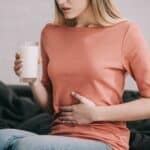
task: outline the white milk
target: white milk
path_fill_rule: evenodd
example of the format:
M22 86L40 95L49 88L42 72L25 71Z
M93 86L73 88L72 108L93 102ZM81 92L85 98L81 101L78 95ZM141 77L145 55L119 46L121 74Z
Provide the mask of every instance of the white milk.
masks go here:
M31 79L35 79L38 78L38 67L39 51L39 46L35 44L31 43L25 43L25 45L21 48L20 52L23 60L23 66L22 70L23 69L21 74L20 77L20 81L23 81L24 82Z

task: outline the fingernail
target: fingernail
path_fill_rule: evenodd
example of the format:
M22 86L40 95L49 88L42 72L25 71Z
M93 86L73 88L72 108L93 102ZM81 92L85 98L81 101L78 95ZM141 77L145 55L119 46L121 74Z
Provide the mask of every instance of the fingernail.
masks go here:
M75 92L73 91L70 93L73 95L75 95Z

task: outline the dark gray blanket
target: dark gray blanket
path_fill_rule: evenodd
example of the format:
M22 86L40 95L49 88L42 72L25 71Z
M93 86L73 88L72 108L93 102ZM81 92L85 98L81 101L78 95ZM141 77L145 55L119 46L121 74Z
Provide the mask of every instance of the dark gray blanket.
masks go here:
M34 132L40 134L46 134L49 132L51 123L53 118L53 116L52 115L48 113L43 111L31 98L27 97L18 96L11 88L2 82L0 82L0 129L5 128L11 128L22 129Z

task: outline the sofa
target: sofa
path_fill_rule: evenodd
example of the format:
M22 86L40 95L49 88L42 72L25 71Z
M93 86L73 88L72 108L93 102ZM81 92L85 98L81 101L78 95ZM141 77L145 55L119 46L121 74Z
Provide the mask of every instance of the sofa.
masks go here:
M50 130L53 120L57 117L52 113L45 112L34 102L34 98L30 87L26 85L15 85L5 84L4 82L0 82L0 128L14 128L26 130L37 133L38 134L47 134ZM150 150L150 122L150 121L149 119L134 121L127 122L127 127L129 128L131 132L130 139L130 150ZM138 91L132 90L125 90L123 95L123 99L125 103L140 98L140 95Z

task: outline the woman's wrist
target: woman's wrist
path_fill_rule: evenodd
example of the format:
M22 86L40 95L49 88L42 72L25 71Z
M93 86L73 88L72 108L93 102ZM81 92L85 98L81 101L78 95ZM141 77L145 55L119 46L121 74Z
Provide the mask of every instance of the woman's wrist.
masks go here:
M33 79L27 83L29 83L29 86L35 86L38 82L40 80L36 79Z
M93 116L92 114L93 117L92 118L93 122L100 121L106 121L106 120L105 116L107 112L107 108L104 106L96 106L94 110L93 111Z

